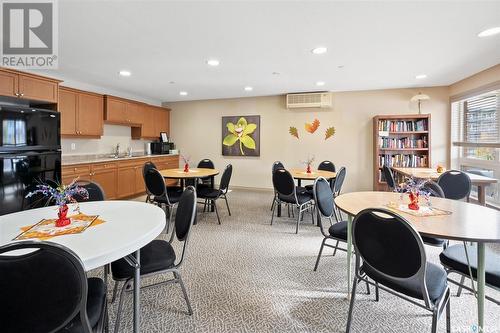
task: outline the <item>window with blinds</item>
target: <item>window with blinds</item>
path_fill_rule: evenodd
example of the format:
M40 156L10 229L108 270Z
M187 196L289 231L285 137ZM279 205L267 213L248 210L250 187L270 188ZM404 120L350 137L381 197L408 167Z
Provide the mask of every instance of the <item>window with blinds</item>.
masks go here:
M496 90L452 103L452 140L453 146L463 148L460 154L462 158L466 158L488 160L498 160L497 148L500 148L500 90Z

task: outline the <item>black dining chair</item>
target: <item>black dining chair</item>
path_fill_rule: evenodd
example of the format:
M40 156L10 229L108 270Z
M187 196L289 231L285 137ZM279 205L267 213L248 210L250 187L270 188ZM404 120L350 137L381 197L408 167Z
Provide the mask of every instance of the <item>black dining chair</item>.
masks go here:
M391 168L385 165L384 165L382 171L388 187L390 191L394 191L393 192L397 191L396 181L395 180L394 175Z
M144 184L146 184L146 175L150 169L157 169L156 165L152 162L148 161L143 166L143 173L142 171L143 176ZM146 197L145 202L148 203L152 203L152 194L151 194L146 185Z
M338 248L343 251L347 251L344 249L339 247L339 242L343 242L347 243L347 221L339 221L337 216L336 207L334 203L334 194L328 181L324 177L320 177L315 180L313 187L314 200L317 210L317 219L321 232L324 237L317 258L314 269L315 272L317 270L324 246L329 247L334 249L334 256ZM328 219L330 223L328 227L328 231L325 231L323 223L323 218ZM330 240L336 241L335 245L326 243ZM341 174L342 168L339 172L339 176ZM335 180L338 181L339 177Z
M179 283L188 309L189 316L193 313L186 289L181 276L180 269L186 255L189 238L196 212L196 192L193 186L189 186L184 191L179 199L175 221L172 233L168 242L163 240L154 240L140 250L140 273L141 277L149 277L171 273L173 274L173 279L166 280L142 287L143 288L153 287L163 284ZM119 282L124 282L120 292L115 328L115 332L119 332L124 293L133 291L134 268L124 259L119 259L111 264L111 272L115 284L112 302L115 298ZM174 236L179 244L175 248L182 248L180 258L176 253L173 244Z
M293 205L294 207L298 209L296 228L296 235L298 232L299 225L304 211L310 210L311 214L312 222L314 225L314 215L313 211L314 205L311 194L303 192L296 187L293 177L286 169L278 168L273 174L273 185L277 193L276 202L272 211L271 225L273 224L274 212L277 205L281 205L282 202Z
M75 195L75 200L78 202L85 202L102 201L106 200L106 198L105 193L103 189L98 183L90 181L84 180L79 180L78 182L77 180L77 185L85 189L88 193L88 197L84 198L79 195Z
M197 189L208 188L213 188L213 181L214 177L210 176L206 177L198 178ZM197 168L215 169L215 166L213 162L209 159L203 159L198 163Z
M174 191L168 191L163 177L160 172L156 169L148 169L145 176L145 181L146 187L148 191L152 196L151 201L161 207L165 207L167 217L168 217L167 221L166 232L168 235L170 228L170 224L172 220L173 212L181 196L182 192L178 190Z
M443 250L439 257L441 262L448 274L453 273L459 274L462 280L458 282L448 277L448 281L458 286L457 298L460 295L463 288L476 294L474 283L477 279L477 245L464 244L457 244L449 246ZM500 256L487 248L486 247L485 260L485 279L486 285L495 290L500 290ZM500 306L500 301L490 296L485 295L485 298ZM470 279L472 288L466 286L464 282L466 278Z
M322 161L318 166L318 170L324 171L335 172L336 170L334 163L330 161L326 160L324 161ZM307 191L311 191L311 195L313 190L313 185L306 185L305 188ZM330 185L331 184L333 184L334 178L333 178L329 180Z
M272 176L276 170L280 168L284 169L284 165L279 161L275 161L272 166ZM271 208L270 210L272 211L274 207L277 196L277 193L275 188L273 188L274 192L274 195L272 203Z
M428 180L423 184L422 189L430 194L431 197L435 197L444 198L445 196L443 191L441 187L435 182L431 180ZM447 247L449 242L447 240L439 238L429 236L421 235L422 241L423 239L424 244L432 246L442 247L444 249Z
M87 278L82 262L74 252L62 245L46 241L42 242L29 240L7 244L0 247L0 287L2 300L0 304L0 332L5 333L30 332L81 332L90 333L107 331L108 325L106 294L106 286L100 278ZM30 251L24 254L7 254L14 250Z
M441 267L427 261L424 245L418 232L401 216L387 209L370 208L363 210L357 214L353 222L352 230L353 240L356 255L355 272L355 281L362 280L374 286L412 303L432 313L432 333L437 332L438 319L446 307L446 330L450 333L450 290L447 283L446 271ZM357 283L353 283L346 333L350 332L356 294ZM376 297L378 301L378 291Z
M225 169L222 175L220 180L219 189L203 188L197 190L198 198L205 200L199 203L204 203L204 212L206 207L214 207L217 217L219 225L221 222L216 203L217 199L224 199L228 210L229 216L231 216L231 212L228 203L227 196L229 189L230 180L232 175L232 165L228 164Z
M471 181L469 176L464 172L457 170L449 170L440 175L440 176L437 180L437 184L441 187L444 193L445 198L457 200L468 199L471 191Z

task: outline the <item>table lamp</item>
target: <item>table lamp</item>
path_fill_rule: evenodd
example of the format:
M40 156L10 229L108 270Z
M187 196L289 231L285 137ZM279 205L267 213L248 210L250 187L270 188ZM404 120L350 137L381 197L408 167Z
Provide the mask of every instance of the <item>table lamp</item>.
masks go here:
M418 94L412 97L410 101L413 102L419 101L418 102L418 106L419 114L421 114L421 101L424 100L430 100L430 97L428 95L424 94L423 94L419 92Z

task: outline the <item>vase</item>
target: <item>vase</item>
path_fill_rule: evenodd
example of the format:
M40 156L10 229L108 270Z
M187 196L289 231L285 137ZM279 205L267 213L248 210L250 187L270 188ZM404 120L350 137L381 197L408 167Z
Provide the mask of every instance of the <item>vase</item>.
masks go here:
M185 163L184 168L184 172L189 172L189 164L187 163Z
M419 195L420 194L411 192L409 193L410 203L408 204L408 208L412 210L419 210Z
M306 173L310 174L311 172L311 166L312 165L308 164L306 169Z
M61 227L69 225L71 223L70 218L67 217L68 209L67 203L63 205L59 206L58 214L58 218L55 223L56 227Z

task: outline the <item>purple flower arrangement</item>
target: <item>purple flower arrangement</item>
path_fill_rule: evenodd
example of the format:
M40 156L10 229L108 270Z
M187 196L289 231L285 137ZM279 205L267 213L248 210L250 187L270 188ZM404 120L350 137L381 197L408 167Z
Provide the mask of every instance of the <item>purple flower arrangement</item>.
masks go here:
M36 189L26 195L26 198L39 194L54 200L57 206L62 206L66 205L70 203L75 203L78 201L74 198L77 196L84 200L88 199L89 195L87 190L77 184L77 179L75 179L68 185L64 185L60 184L57 188L55 188L47 184L43 184L36 185Z

